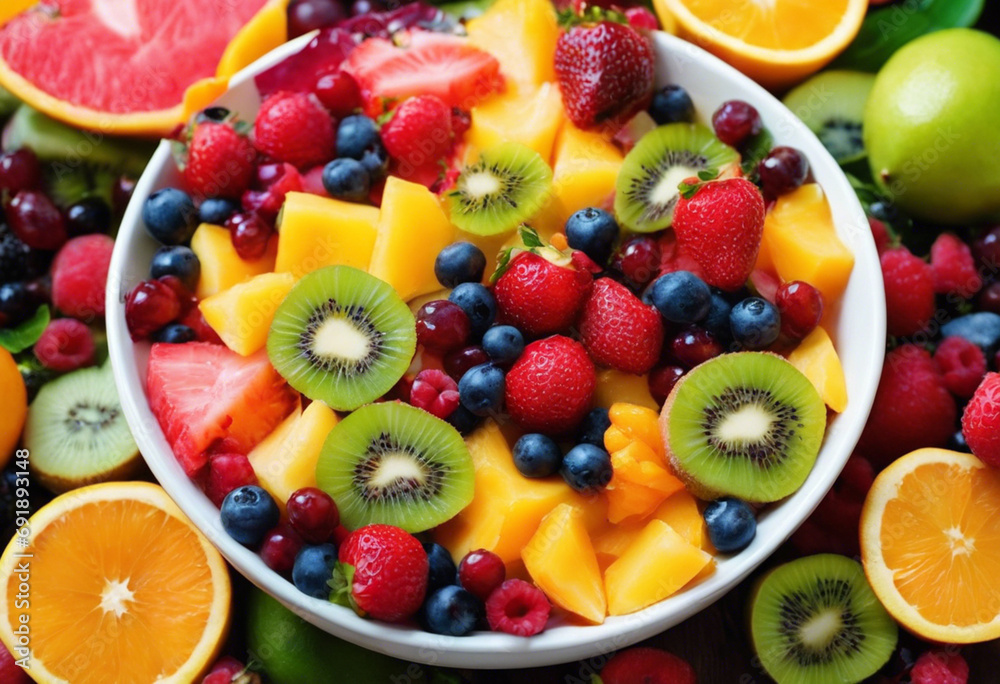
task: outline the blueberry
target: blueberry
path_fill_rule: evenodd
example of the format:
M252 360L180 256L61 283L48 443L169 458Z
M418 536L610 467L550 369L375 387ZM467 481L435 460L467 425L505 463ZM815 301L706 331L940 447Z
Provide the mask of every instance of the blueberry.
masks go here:
M13 326L25 320L32 315L40 304L23 282L11 282L0 285L0 313L6 326Z
M708 314L711 304L711 290L701 278L688 271L675 271L662 276L653 283L650 293L651 302L666 320L677 323L694 323L700 321Z
M649 109L649 113L658 125L681 122L692 122L694 117L694 106L690 96L685 89L678 85L668 85L654 93Z
M331 590L327 582L332 578L334 566L337 560L337 550L333 544L305 545L296 556L292 572L292 580L295 587L308 596L324 599L329 597Z
M481 346L494 362L501 364L510 364L517 360L523 352L525 344L523 335L517 328L507 325L493 326L484 333Z
M434 269L436 277L443 287L454 288L463 283L478 283L482 280L486 265L486 258L481 249L475 245L468 242L456 242L447 246L439 252L435 260Z
M609 212L593 207L588 207L580 210L571 215L565 225L565 233L568 245L583 252L600 266L606 265L619 234L620 230L615 218Z
M732 305L728 299L720 292L713 292L711 296L709 311L701 322L701 326L708 330L717 340L726 341L731 339L730 316Z
M221 198L208 198L203 201L199 208L199 220L203 223L207 223L220 226L224 225L230 217L241 209L240 203L234 200Z
M163 244L171 245L182 244L189 241L197 225L198 213L190 196L182 190L175 188L165 188L155 192L146 199L142 209L142 217L149 234Z
M559 445L552 439L546 435L535 433L528 433L518 439L513 448L513 457L514 465L523 476L531 478L547 477L559 471L563 457Z
M324 168L322 174L322 183L327 192L334 198L355 202L361 202L368 199L370 187L370 176L360 161L349 158L341 158L329 162Z
M604 449L591 444L578 444L568 451L562 461L560 473L571 488L581 493L594 493L604 488L611 479L613 472L609 453Z
M730 326L733 339L744 349L755 350L765 349L777 339L780 332L780 315L777 308L765 299L758 297L749 297L734 305L730 313Z
M750 544L756 534L756 521L753 510L745 501L731 497L724 497L708 503L704 511L704 517L711 542L718 551L726 553L741 551Z
M196 289L200 274L200 261L196 254L188 247L178 245L160 247L152 258L150 270L150 278L155 279L168 275L176 276L192 293Z
M193 329L188 326L177 323L172 323L165 326L153 334L152 339L155 342L160 342L172 344L180 344L197 340L197 335Z
M962 453L971 453L971 450L967 443L962 430L958 430L952 434L945 445L945 448Z
M598 407L591 410L584 418L579 429L577 441L581 443L591 444L603 448L604 446L604 434L611 425L608 408Z
M360 162L368 173L371 180L376 181L385 177L389 168L389 155L381 141L379 141L368 149L363 152Z
M426 543L422 545L427 554L429 566L427 592L429 593L445 586L456 584L457 578L457 568L449 551L439 544L433 543Z
M376 123L369 117L359 114L346 117L339 123L336 142L336 153L338 157L358 160L362 159L366 150L374 150L376 145L381 145L381 140Z
M66 222L67 230L70 236L99 233L107 233L111 226L112 218L111 209L106 202L99 197L91 196L81 199L67 208L66 213Z
M482 422L482 418L473 413L460 404L448 417L446 421L456 429L461 435L466 436L472 433Z
M485 416L495 412L499 412L504 398L505 382L504 372L495 365L489 363L476 366L467 371L462 377L459 383L460 404L476 415Z
M472 632L485 611L482 602L468 591L461 587L452 585L437 590L429 594L421 611L421 623L426 630L433 633L452 636L465 636Z
M474 338L479 338L488 330L496 318L497 308L496 300L490 290L478 283L469 282L460 284L454 288L449 296L449 300L460 306L466 313L469 318L471 326L471 333Z
M1000 346L1000 315L986 311L981 311L956 318L941 327L941 337L957 336L961 337L980 347L988 360L993 359Z
M196 116L196 123L213 122L224 122L231 114L230 110L221 106L213 106L201 110Z
M279 509L270 494L259 486L253 485L246 485L233 490L225 497L220 510L221 523L226 532L237 541L247 547L255 547L260 544L265 534L279 523Z

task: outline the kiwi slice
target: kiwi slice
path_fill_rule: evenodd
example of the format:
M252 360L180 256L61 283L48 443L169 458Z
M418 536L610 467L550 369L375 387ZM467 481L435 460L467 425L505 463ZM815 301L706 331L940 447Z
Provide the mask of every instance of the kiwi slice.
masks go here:
M335 426L324 443L316 468L317 484L337 502L343 524L350 529L374 523L394 525L412 533L428 530L450 519L471 502L474 489L474 467L465 442L455 428L425 411L403 403L386 402L364 406L348 416Z
M708 500L727 495L758 503L775 501L791 494L802 485L816 460L825 431L826 411L822 399L812 384L801 372L780 356L764 352L739 352L718 356L696 367L680 379L665 402L661 415L661 427L672 467L695 495Z
M521 143L507 142L481 152L479 160L463 169L447 199L451 220L461 230L478 235L489 236L509 232L534 215L545 203L552 186L552 171L544 159L535 151Z
M849 71L826 71L806 81L788 93L783 103L813 131L838 163L846 164L866 156L862 133L862 125L866 104L875 79L875 74Z
M24 434L24 446L29 451L33 473L44 486L58 493L89 484L115 479L124 479L134 474L141 463L139 452L122 411L110 364L106 362L103 366L78 370L60 377L43 386L30 406Z
M898 636L897 625L874 595L859 563L841 555L821 554L796 560L776 568L764 577L754 593L751 606L751 632L755 649L767 673L779 684L828 684L832 682L847 684L859 682L876 673L890 658L895 648Z
M276 311L267 340L267 351L273 366L293 387L311 399L322 401L335 410L350 411L383 395L396 384L410 364L416 345L415 317L390 284L355 268L344 266L331 266L308 273L294 286Z
M614 209L620 224L635 232L653 232L670 227L679 195L678 184L702 171L723 171L739 162L739 154L732 148L719 141L707 127L697 124L675 123L658 127L645 134L625 157L617 179Z

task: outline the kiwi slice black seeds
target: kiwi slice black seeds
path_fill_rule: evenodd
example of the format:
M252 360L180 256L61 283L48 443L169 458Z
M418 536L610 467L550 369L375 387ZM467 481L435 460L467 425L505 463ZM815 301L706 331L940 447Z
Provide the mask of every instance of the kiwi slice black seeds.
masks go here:
M361 461L355 466L353 483L367 501L380 502L393 501L402 504L432 500L441 490L443 481L448 470L447 466L433 462L418 451L396 439L388 433L381 433L369 446L366 459ZM379 476L384 468L393 467L386 462L393 457L408 458L410 469L415 472L406 476L390 475L391 479L385 484L378 484Z
M840 655L848 655L858 652L866 636L861 632L851 604L851 587L849 583L840 579L817 577L811 591L796 591L782 598L779 610L780 618L780 632L788 649L788 657L805 667L817 663L828 663ZM836 612L836 621L839 626L837 633L819 643L806 643L802 641L802 631L813 626L815 621L826 612L828 621L832 623L830 611Z
M713 405L704 409L704 430L709 443L722 455L730 457L746 457L765 468L781 463L785 456L785 445L796 435L796 430L805 427L800 419L798 410L793 406L781 403L770 390L750 387L731 387L713 398ZM726 421L733 413L749 409L760 411L769 417L769 425L758 439L740 439L734 442L727 441L720 433Z
M320 368L328 372L366 372L372 367L382 351L382 334L373 324L364 307L356 305L341 306L336 300L331 298L320 304L306 322L306 326L301 335L298 347L304 356ZM325 323L336 319L347 320L359 332L367 337L368 350L364 357L357 359L349 359L343 356L318 354L315 350L316 337Z

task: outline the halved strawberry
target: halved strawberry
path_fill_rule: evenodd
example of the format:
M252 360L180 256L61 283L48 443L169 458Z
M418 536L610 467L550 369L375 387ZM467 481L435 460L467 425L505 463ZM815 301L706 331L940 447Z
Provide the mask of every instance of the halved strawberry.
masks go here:
M494 91L502 87L503 82L498 61L494 56L470 45L464 38L425 31L414 30L395 34L399 45L384 38L370 38L359 45L351 54L343 68L355 78L361 88L368 114L381 113L383 98L400 99L421 94L438 96L449 106L467 110Z
M227 437L238 453L247 453L265 437L291 412L297 396L273 368L263 350L249 357L243 357L220 345L193 342L184 344L154 344L150 350L147 375L147 390L150 406L175 454L187 474L192 477L207 463L207 451L216 440Z

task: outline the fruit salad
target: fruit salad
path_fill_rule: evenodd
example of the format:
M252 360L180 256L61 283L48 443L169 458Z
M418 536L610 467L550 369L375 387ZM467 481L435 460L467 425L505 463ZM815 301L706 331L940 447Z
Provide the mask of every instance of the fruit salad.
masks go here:
M150 344L146 388L149 404L180 465L218 507L225 531L308 596L341 604L366 617L460 637L482 628L529 637L556 621L590 624L642 610L712 575L718 556L739 553L754 541L758 514L801 487L819 454L828 422L848 404L844 375L829 332L854 259L836 235L827 201L801 150L776 145L752 103L731 99L714 112L698 111L681 85L656 86L654 54L644 14L584 9L559 18L546 0L500 0L488 12L460 27L419 3L322 31L299 53L258 76L259 112L204 109L175 138L180 183L144 198L141 218L159 243L146 278L126 295L125 320L136 344Z

